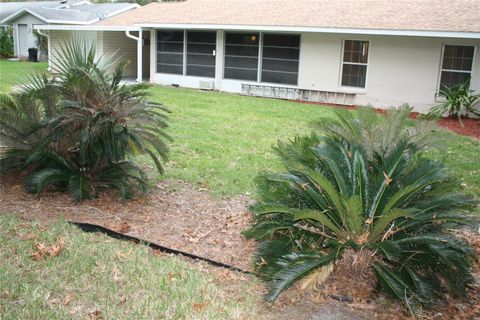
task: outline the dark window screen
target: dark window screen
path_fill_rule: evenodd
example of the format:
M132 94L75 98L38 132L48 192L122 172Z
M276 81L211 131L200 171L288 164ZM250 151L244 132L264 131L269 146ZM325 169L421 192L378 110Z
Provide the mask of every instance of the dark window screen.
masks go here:
M207 77L215 78L215 57L214 53L216 49L216 32L187 32L187 75Z
M345 40L344 44L343 61L342 75L341 82L342 86L365 88L366 84L367 67L369 51L369 41Z
M262 62L262 74L261 81L264 82L286 84L292 84L296 85L298 81L299 53L300 45L300 35L294 35L264 34L263 39Z
M226 33L225 38L225 55L224 78L231 79L247 80L256 81L258 72L259 33Z
M443 55L442 68L440 84L440 89L443 89L447 87L455 87L470 79L473 65L474 51L474 46L445 45Z
M184 31L157 31L157 73L183 74L183 67L184 35Z

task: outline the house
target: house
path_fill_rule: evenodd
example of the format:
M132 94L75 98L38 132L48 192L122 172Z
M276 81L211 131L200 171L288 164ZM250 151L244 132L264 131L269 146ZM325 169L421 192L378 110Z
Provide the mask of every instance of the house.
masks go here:
M438 93L441 86L453 86L470 77L472 90L480 90L480 1L476 0L334 0L188 0L179 2L153 3L88 26L70 25L46 25L37 27L50 34L51 46L56 48L60 40L86 34L96 41L98 54L118 48L124 58L131 60L127 74L153 83L240 93L253 95L312 101L365 105L370 103L380 107L398 106L403 103L409 103L422 113L440 100Z
M106 19L135 8L139 7L137 4L121 3L93 4L86 0L65 0L61 1L14 2L4 2L0 3L0 25L12 25L13 29L14 49L14 55L20 58L28 57L28 48L37 47L37 37L34 32L34 26L55 24L68 25L89 25Z

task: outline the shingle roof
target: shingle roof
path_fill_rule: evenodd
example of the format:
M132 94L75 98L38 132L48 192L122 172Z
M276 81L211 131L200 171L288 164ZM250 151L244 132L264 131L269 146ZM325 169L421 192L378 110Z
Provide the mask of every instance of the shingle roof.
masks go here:
M171 2L153 3L132 11L117 16L97 24L105 26L129 26L147 24L204 24L254 26L274 26L369 29L468 32L480 32L480 0L188 0L181 2Z
M0 21L14 13L22 9L50 8L54 8L59 7L63 5L60 1L27 1L23 2L0 2ZM84 0L69 0L66 4L70 5L74 5L78 3L85 2Z
M71 4L67 6L64 4L59 5L59 2L53 2L57 6L53 6L50 2L45 3L48 5L37 5L25 7L18 9L9 15L21 16L24 12L28 12L34 14L43 20L48 23L73 24L88 24L96 22L103 19L106 19L116 14L138 7L138 5L130 3L115 3L93 4L86 2L82 4L79 0L76 4ZM16 18L9 19L7 15L6 19L13 20Z

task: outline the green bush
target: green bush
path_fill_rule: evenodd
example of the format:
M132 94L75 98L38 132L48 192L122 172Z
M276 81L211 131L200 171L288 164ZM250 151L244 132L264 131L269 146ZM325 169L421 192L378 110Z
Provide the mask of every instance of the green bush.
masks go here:
M480 105L480 94L473 94L473 92L470 88L470 78L457 86L451 87L445 87L440 91L440 95L445 98L445 102L433 107L428 113L427 116L439 118L446 114L451 117L456 116L460 122L462 117L467 117L471 114L478 116L480 116L480 111L478 108Z
M12 31L13 29L9 27L5 28L0 28L0 57L5 58L11 57L12 56L14 52L13 43L13 36Z
M254 224L245 234L260 241L257 257L258 271L268 283L270 290L268 299L273 302L281 292L298 280L322 282L349 263L347 256L360 263L349 265L353 287L353 279L368 281L368 272L374 280L373 287L378 287L395 299L401 300L413 312L424 306L429 306L447 293L462 294L466 286L472 279L469 269L473 253L469 246L455 237L450 231L465 222L463 211L473 208L473 199L456 192L459 183L449 176L443 164L423 157L423 152L433 140L429 138L435 128L426 123L408 120L408 107L388 112L385 117L374 114L373 110L362 109L358 115L342 110L336 112L337 118L328 122L320 121L323 130L308 137L298 137L287 143L280 143L277 150L286 167L284 173L263 175L258 178L259 202L252 207L255 219Z
M133 161L135 154L148 154L153 160L159 172L163 172L162 163L167 158L168 148L165 140L171 139L164 130L167 126L166 107L148 100L147 86L143 84L121 84L126 63L117 61L114 54L107 54L95 60L95 48L77 40L63 46L57 54L60 58L53 66L59 74L55 77L45 73L29 75L20 93L0 96L0 138L8 146L0 159L2 163L0 173L22 170L26 171L25 186L27 191L39 193L48 186L57 190L67 190L76 201L97 196L99 190L114 188L125 198L129 198L149 188L145 172Z

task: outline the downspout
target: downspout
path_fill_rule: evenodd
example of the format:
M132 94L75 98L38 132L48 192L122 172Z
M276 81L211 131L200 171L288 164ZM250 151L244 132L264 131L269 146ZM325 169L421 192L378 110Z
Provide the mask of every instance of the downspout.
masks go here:
M51 61L50 56L51 52L51 48L50 33L43 33L42 30L38 29L37 28L37 33L43 36L47 37L48 55L47 54L48 66L48 71L51 71Z
M132 39L137 41L137 77L136 81L141 84L143 76L142 67L142 57L143 55L142 50L143 42L142 35L142 31L140 28L138 37L136 37L131 34L130 35L130 30L126 30L125 33L128 38Z

